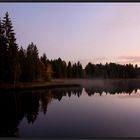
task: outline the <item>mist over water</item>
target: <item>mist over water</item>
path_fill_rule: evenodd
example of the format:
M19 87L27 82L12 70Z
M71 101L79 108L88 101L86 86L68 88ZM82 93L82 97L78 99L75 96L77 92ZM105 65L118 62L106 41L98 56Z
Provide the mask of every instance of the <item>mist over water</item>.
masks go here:
M75 83L80 81L83 85L81 87L61 88L48 89L44 90L12 93L0 93L0 108L1 112L0 119L0 136L12 136L28 138L106 138L111 137L115 138L120 137L140 137L139 131L140 129L140 110L139 112L140 104L140 82L137 80L96 80L75 80Z

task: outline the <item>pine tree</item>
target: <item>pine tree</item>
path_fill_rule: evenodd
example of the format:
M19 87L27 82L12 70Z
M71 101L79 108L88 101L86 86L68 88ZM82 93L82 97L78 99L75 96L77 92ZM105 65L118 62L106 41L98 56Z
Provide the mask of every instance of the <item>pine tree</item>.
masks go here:
M41 60L46 66L47 64L47 57L45 53L44 53L42 57L41 55Z
M40 65L38 53L38 50L36 46L32 41L31 44L28 45L26 55L27 55L26 60L26 69L25 67L26 71L26 73L27 79L25 80L30 81L37 80L39 78L40 74Z
M6 68L7 64L7 45L5 36L4 32L5 33L2 22L1 23L1 18L0 20L0 81L4 81L2 82L6 81L7 77L7 66Z
M46 54L44 53L42 57L41 55L40 61L41 59L40 63L41 61L40 65L41 69L40 67L41 71L42 74L41 75L41 78L45 80L46 81L50 81L52 76L52 67L51 62L48 61L47 58Z
M72 77L72 71L71 62L69 60L67 68L67 77L70 78Z
M5 35L7 44L7 55L8 63L7 61L8 69L8 81L11 82L15 82L15 75L16 75L15 71L18 64L18 45L16 43L15 33L14 32L11 20L9 17L8 11L7 13L6 11L5 17L3 19L3 26L5 31Z
M18 58L20 66L21 76L20 74L20 79L18 80L22 81L25 81L26 77L25 79L26 75L26 50L25 50L21 47L19 50L18 54Z
M83 73L82 68L82 64L78 61L77 65L78 77L78 78L82 78L82 71Z

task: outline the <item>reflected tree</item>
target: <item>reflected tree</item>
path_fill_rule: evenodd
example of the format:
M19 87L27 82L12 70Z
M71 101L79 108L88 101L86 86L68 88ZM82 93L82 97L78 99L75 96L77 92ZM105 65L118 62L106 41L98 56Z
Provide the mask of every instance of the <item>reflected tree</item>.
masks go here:
M134 90L135 94L139 88L140 90L140 83L137 81L133 82L129 81L118 81L112 82L114 81L110 82L112 81L109 82L105 81L107 82L103 84L105 85L101 85L99 86L95 85L88 87L89 86L85 87L85 90L89 97L90 96L95 94L96 93L100 93L98 94L102 95L101 93L105 92L106 94L108 93L113 95L116 94L128 94L130 95Z

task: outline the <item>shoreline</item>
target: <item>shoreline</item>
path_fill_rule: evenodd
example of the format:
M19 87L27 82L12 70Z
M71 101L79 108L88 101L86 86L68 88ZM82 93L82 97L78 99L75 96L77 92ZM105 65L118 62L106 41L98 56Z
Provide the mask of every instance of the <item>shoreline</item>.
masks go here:
M35 82L21 83L17 83L14 85L15 84L4 83L0 83L0 92L15 91L33 90L41 90L55 88L63 88L74 87L91 86L102 86L106 84L114 82L112 83L115 83L120 81L123 82L130 82L128 81L132 82L132 81L140 84L140 79L138 78L134 78L136 79L54 79L50 82Z
M82 85L75 83L69 83L59 82L53 81L51 82L39 82L23 83L17 83L16 85L12 84L2 83L0 85L0 91L4 92L4 91L8 92L6 91L17 91L32 90L41 90L46 89L50 88L48 89L55 88L60 88L75 87L79 87Z

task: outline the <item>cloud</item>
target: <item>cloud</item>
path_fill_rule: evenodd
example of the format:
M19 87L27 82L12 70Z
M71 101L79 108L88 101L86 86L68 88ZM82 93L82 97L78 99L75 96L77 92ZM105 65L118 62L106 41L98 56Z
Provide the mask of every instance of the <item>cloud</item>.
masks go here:
M96 61L101 61L99 60L103 61L109 59L106 57L98 57L93 59Z
M140 63L140 56L121 56L117 58L119 59L119 60L123 62L132 63Z

